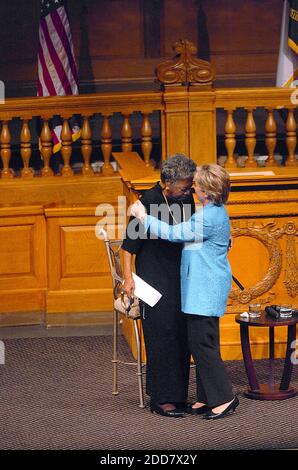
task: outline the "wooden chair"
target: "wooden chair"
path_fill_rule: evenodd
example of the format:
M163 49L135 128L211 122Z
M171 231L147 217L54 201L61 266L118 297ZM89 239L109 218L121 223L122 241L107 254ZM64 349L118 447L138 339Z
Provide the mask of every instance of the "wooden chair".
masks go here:
M122 284L123 278L119 252L122 244L122 240L115 240L111 241L108 237L107 232L102 228L99 233L103 236L109 263L112 280L114 301L118 298L122 289ZM113 356L112 360L113 368L113 382L112 395L119 395L118 386L118 365L120 361L118 356L119 336L119 317L124 315L123 313L114 308L113 315ZM144 394L143 389L142 368L143 366L142 361L141 338L138 322L140 322L140 317L131 319L127 314L126 318L133 322L133 324L137 350L137 362L132 364L137 365L137 375L139 399L139 407L144 409ZM124 362L123 362L125 364L129 364Z

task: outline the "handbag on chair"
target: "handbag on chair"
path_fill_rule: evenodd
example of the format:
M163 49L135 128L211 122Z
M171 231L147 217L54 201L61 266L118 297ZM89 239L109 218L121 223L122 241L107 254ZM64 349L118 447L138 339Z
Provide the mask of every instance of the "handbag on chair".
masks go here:
M140 317L140 310L139 299L136 297L130 297L122 291L121 294L114 302L114 308L121 313L125 314L127 318L136 319Z

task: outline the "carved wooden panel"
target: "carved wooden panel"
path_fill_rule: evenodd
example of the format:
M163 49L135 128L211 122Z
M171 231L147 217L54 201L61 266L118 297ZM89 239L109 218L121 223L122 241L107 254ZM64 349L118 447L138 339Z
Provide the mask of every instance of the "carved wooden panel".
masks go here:
M28 225L26 226L18 226L14 227L8 226L0 227L0 280L9 275L18 275L23 274L34 275L32 262L33 254L32 252L34 247L33 242L33 225Z
M45 281L46 252L45 245L45 227L43 217L12 217L10 218L0 218L0 289L30 287L45 286Z
M298 287L297 246L298 239L297 218L293 216L288 218L266 219L232 220L232 236L237 240L238 236L242 241L237 248L237 241L230 255L232 268L236 276L246 289L242 291L234 285L230 293L228 311L234 312L244 310L250 302L257 300L263 304L279 304L283 302L297 304ZM252 244L251 239L258 242ZM245 282L241 282L242 275Z
M108 270L108 264L106 258L104 255L103 244L95 237L94 225L73 225L71 226L64 226L60 227L61 246L62 278L68 278L87 275L90 276L99 276L103 274L103 269L107 274Z
M187 155L189 154L189 142L187 130L188 126L188 114L183 112L172 113L167 115L166 120L167 118L167 155L171 155L177 153L181 153ZM171 137L176 136L175 140ZM179 132L176 130L179 129Z
M45 221L41 215L30 215L26 216L26 209L22 208L23 215L11 215L11 217L0 217L0 308L1 312L33 311L44 309L44 293L46 286L46 232ZM1 210L9 215L10 207ZM10 209L13 213L14 208Z
M55 213L47 212L47 221L49 238L48 249L48 270L49 274L47 298L47 312L75 312L98 311L109 311L112 307L112 282L103 240L97 238L95 231L97 222L106 220L108 224L108 231L110 238L115 238L123 229L123 221L116 210L114 220L112 212L108 218L95 216L96 207L85 208L85 216L83 207L77 209L75 217L71 212L71 208L57 208ZM120 226L114 224L119 219ZM62 217L55 217L60 212Z
M190 147L189 156L199 165L207 162L205 161L216 162L216 152L214 135L216 131L215 132L214 112L210 111L192 111L189 116L189 133Z
M173 49L176 55L173 59L169 59L161 63L157 67L156 72L158 80L165 85L185 84L200 85L207 85L211 86L215 76L215 72L213 67L209 62L196 58L197 48L193 43L187 40L183 39L174 43Z

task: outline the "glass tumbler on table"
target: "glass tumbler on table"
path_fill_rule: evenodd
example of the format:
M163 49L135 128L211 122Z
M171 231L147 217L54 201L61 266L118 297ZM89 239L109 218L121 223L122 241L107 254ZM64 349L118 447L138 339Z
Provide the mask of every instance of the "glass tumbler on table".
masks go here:
M262 312L261 309L261 304L257 303L252 303L254 304L249 304L249 317L252 318L258 318L260 317Z

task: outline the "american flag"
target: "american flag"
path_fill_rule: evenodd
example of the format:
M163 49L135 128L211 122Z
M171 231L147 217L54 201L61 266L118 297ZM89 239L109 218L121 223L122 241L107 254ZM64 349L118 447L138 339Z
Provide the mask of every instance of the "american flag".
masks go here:
M39 30L38 65L38 96L58 96L78 94L78 76L69 21L63 0L41 0L41 10ZM54 145L53 151L56 152L61 149L60 137L62 126L59 124L53 128L52 134ZM80 129L76 124L72 129L72 138L75 140L80 137Z

